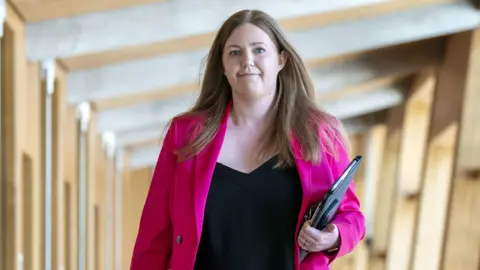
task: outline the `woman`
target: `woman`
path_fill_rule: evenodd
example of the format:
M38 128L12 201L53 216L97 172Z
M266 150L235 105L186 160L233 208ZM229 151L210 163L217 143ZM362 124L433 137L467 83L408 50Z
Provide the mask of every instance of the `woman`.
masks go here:
M350 252L364 236L364 221L353 186L349 188L334 220L323 232L301 223L308 207L319 200L350 162L339 122L316 107L314 95L314 87L304 64L273 19L261 11L244 10L231 16L219 30L209 53L200 95L192 110L173 119L165 136L141 219L131 265L131 270L204 270L246 270L329 269L329 264L338 257ZM300 264L299 248L311 252Z

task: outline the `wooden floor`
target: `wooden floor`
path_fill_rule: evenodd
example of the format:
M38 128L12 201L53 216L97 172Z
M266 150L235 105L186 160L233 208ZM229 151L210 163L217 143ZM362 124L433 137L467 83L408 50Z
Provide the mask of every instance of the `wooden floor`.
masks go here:
M25 27L21 17L8 5L4 34L1 40L1 81L0 246L0 269L13 270L127 270L143 204L150 181L152 168L129 169L130 153L127 148L120 159L112 155L105 146L105 140L97 131L95 107L87 112L66 101L68 71L58 64L48 69L40 63L27 61L25 53ZM332 270L480 270L480 28L420 42L418 58L429 54L428 60L401 81L407 86L407 99L401 105L364 117L376 119L367 129L350 134L353 155L364 154L365 160L354 182L366 217L367 235L354 252L333 262ZM360 91L365 86L360 85L345 91ZM50 100L52 105L51 115L46 113ZM46 222L45 216L51 214L51 223Z

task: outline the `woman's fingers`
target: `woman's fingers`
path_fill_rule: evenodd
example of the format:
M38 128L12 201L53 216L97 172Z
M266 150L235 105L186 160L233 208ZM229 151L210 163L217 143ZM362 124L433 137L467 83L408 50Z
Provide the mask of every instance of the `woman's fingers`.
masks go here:
M298 239L298 243L301 248L308 251L317 251L322 245L322 232L312 227L307 223L305 223L300 232Z

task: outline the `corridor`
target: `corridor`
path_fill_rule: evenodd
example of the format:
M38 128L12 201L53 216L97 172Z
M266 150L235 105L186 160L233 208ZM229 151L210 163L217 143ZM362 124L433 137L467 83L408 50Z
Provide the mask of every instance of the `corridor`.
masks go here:
M347 131L352 147L350 156L363 155L364 161L355 178L355 185L366 220L366 236L353 252L336 260L331 270L480 270L480 163L480 1L446 0L280 0L245 0L241 1L193 0L9 0L0 2L1 49L0 144L0 270L128 270L143 207L168 121L191 107L198 96L204 68L203 62L218 28L229 15L244 8L264 10L277 19L288 37L308 66L315 88L318 105L342 121Z

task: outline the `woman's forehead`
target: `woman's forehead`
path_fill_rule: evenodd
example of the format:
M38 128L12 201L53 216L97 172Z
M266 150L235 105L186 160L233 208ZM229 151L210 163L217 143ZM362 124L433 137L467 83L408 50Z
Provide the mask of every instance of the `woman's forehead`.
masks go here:
M252 24L247 23L240 26L235 29L231 34L227 40L226 46L237 46L242 47L246 46L269 45L273 44L269 37L263 30L256 26Z

